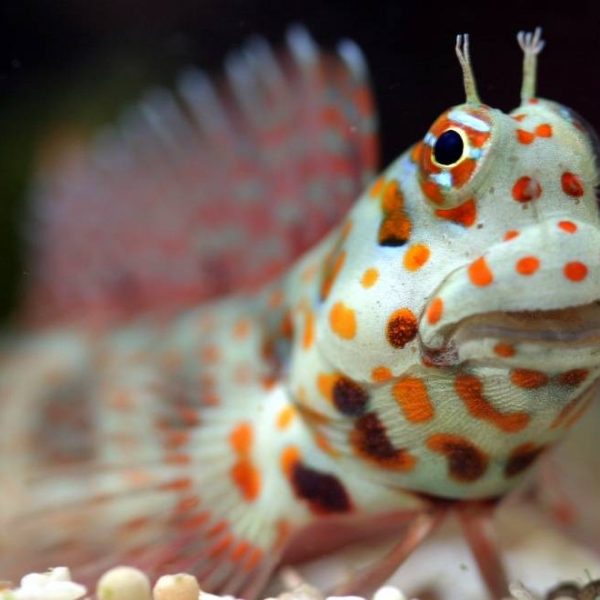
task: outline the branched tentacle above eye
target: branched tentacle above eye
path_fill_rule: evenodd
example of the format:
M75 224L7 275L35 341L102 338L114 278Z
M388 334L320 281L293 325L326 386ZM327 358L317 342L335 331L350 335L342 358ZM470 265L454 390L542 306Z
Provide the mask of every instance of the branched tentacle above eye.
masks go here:
M524 54L523 71L523 79L521 93L521 102L525 103L535 96L536 90L537 60L537 55L541 52L544 47L545 43L541 38L542 28L538 26L533 33L521 31L517 33L517 40Z

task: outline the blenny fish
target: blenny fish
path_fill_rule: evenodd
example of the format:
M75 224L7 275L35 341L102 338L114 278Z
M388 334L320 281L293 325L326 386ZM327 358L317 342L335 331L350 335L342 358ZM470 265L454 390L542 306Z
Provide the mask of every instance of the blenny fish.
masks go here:
M198 70L182 74L175 93L158 90L90 144L53 158L36 180L31 238L34 246L21 332L5 337L2 356L2 575L67 563L80 578L120 563L137 565L150 574L184 571L196 574L204 589L255 598L279 565L373 532L397 532L397 546L346 583L343 592L364 593L385 580L449 513L458 515L492 597L506 594L505 573L488 527L496 501L517 486L539 455L564 436L585 411L597 391L600 372L600 218L595 192L598 179L594 133L571 109L536 96L536 61L543 44L539 31L517 36L525 57L520 105L508 114L480 102L470 62L467 36L458 36L456 50L463 72L466 101L443 112L420 140L375 178L378 159L377 127L366 63L357 45L344 40L335 53L322 53L303 28L290 29L287 50L276 54L262 38L226 61L226 80L215 86Z

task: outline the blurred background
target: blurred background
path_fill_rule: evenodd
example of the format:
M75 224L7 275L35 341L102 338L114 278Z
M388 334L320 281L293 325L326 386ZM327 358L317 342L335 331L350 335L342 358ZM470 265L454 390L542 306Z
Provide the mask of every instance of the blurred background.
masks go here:
M440 111L463 100L462 82L453 47L455 34L466 31L471 34L472 55L481 96L486 103L507 110L518 104L521 75L521 54L515 39L516 31L542 25L547 43L539 69L539 94L572 107L598 129L600 125L599 31L600 2L560 2L560 8L550 8L548 2L459 2L349 1L185 0L2 0L0 11L0 316L5 319L18 300L18 282L25 269L20 234L27 212L27 186L37 161L52 154L66 138L92 135L97 128L110 121L154 85L170 86L175 74L190 63L217 75L225 55L256 32L278 46L289 23L303 22L321 45L328 47L344 36L354 39L365 52L371 71L380 117L384 161L385 165L423 134Z

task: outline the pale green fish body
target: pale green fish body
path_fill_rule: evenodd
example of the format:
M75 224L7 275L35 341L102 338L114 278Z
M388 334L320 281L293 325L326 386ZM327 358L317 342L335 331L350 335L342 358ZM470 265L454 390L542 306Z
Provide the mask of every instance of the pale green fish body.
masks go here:
M343 207L349 191L372 174L374 123L362 58L354 45L342 45L339 58L321 57L305 32L294 31L289 42L299 70L292 77L264 45L255 43L246 64L228 64L233 96L246 120L240 147L234 121L202 78L187 78L179 91L188 104L186 115L167 102L149 116L160 124L150 135L143 128L126 140L137 152L115 140L98 163L68 164L64 211L83 202L76 225L48 210L42 274L34 281L30 313L45 320L54 311L65 325L7 343L2 378L5 417L21 426L2 443L19 451L2 465L4 480L11 480L4 542L13 558L6 570L63 561L90 573L119 562L133 562L153 573L192 570L208 589L255 596L298 534L332 521L350 529L388 515L417 514L448 501L491 501L514 489L540 453L563 437L596 394L600 369L600 217L594 192L598 176L591 133L564 106L534 97L535 57L541 48L539 36L524 38L525 76L522 105L507 115L478 101L466 52L459 47L468 101L443 113L417 145L405 152L377 178L327 236L298 259L288 272L259 290L165 314L152 308L184 306L183 300L212 294L210 269L228 273L234 289L237 279L259 280L253 265L267 261L267 275L309 241L301 237L318 222L321 231ZM258 215L255 200L267 189L280 201ZM202 281L191 283L204 241L212 257L201 266ZM196 137L189 133L188 115L211 118ZM133 204L115 208L102 202L117 189ZM185 193L206 180L192 212ZM291 250L274 234L283 224L296 245ZM314 205L303 214L289 197L309 197ZM222 172L236 175L224 192L215 181ZM305 139L288 123L293 117L308 125ZM163 271L151 261L163 252L171 258ZM155 200L168 190L173 195L169 210ZM283 77L306 102L297 107ZM118 182L91 188L108 172ZM325 131L322 146L311 147L314 132ZM239 205L237 214L223 197L228 190ZM105 210L117 223L107 238ZM248 231L237 229L236 214L248 219ZM104 164L122 150L124 163ZM106 326L124 315L131 319L122 326ZM175 167L156 162L166 151ZM273 107L270 115L255 112L261 104ZM56 195L56 182L46 183L45 193ZM120 265L122 276L110 279L114 265ZM68 322L77 305L86 309Z

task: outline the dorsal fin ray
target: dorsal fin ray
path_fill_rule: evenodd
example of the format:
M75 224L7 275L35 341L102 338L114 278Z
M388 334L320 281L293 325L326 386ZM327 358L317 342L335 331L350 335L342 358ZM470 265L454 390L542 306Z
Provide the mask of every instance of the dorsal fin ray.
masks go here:
M227 79L215 86L203 72L190 71L181 76L175 93L157 89L126 113L117 126L105 130L89 146L74 148L38 172L33 201L34 220L29 232L33 248L25 295L25 318L31 323L65 321L97 315L115 322L149 311L171 311L229 292L252 290L276 274L321 237L340 218L378 166L375 116L364 59L355 45L344 41L335 54L322 53L304 29L296 26L289 31L287 52L274 54L265 40L255 38L226 61Z

